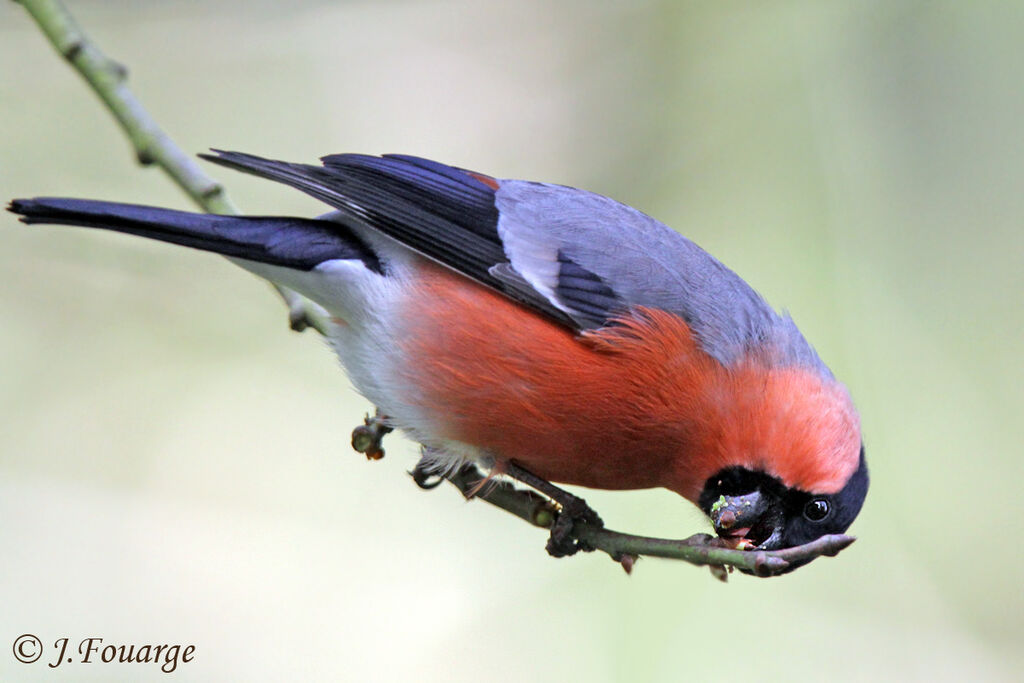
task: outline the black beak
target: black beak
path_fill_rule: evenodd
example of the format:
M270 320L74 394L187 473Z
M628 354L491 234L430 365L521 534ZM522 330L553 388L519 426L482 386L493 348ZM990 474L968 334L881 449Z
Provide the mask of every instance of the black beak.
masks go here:
M711 505L710 516L716 532L721 538L745 538L751 541L760 549L775 549L782 545L783 519L777 502L773 497L755 489L754 492L742 495L730 496L723 495Z

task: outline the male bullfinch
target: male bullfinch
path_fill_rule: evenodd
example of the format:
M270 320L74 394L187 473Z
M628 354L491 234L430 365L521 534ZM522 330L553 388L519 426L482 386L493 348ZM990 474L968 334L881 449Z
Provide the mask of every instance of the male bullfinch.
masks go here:
M215 151L208 161L290 185L336 209L318 218L207 215L102 201L50 198L14 200L9 207L23 222L76 225L118 231L214 252L273 282L304 294L331 314L329 338L355 387L386 416L387 423L423 445L439 470L473 460L501 473L516 469L549 481L606 489L666 487L702 508L721 537L767 550L788 547L847 530L862 506L869 484L858 416L848 394L786 314L778 314L736 274L684 237L641 212L597 194L558 185L497 178L411 156L330 155L319 166L281 162L240 153Z

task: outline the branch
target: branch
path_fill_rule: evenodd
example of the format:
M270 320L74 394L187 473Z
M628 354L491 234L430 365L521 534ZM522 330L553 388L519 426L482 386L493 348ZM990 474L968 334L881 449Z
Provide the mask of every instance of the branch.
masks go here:
M197 204L206 212L232 215L240 213L227 196L222 185L204 173L196 161L182 151L157 124L127 85L127 69L107 56L87 37L71 14L59 0L14 0L20 3L35 21L54 47L86 81L116 119L129 139L140 165L158 165ZM288 289L273 285L288 307L290 327L298 332L310 326L324 335L327 330L326 313L320 307Z
M639 555L680 560L696 565L710 565L713 575L724 581L726 577L726 568L734 568L762 577L778 576L820 556L834 556L854 542L855 537L844 535L826 535L804 545L775 551L733 549L722 546L720 540L707 534L697 534L681 541L640 536L618 532L598 526L576 521L572 533L584 546L605 552L614 560L621 563L628 574ZM559 513L549 500L533 492L502 484L480 484L486 477L473 465L468 465L444 477L469 499L480 498L538 527L550 528Z
M722 540L707 534L696 534L681 541L633 535L607 529L600 523L590 523L574 518L570 533L583 551L602 550L629 573L640 555L680 560L699 566L708 565L716 578L726 581L728 571L735 569L761 577L778 576L821 556L834 556L854 542L855 537L844 535L827 535L803 545L779 550L739 550L726 546ZM410 474L421 489L433 489L445 480L455 486L467 500L481 499L537 527L552 529L562 512L554 501L531 490L524 490L486 476L472 463L466 463L452 472L436 473L429 458L423 457ZM385 456L382 439L393 430L379 412L373 416L366 415L364 422L353 430L352 443L354 450L365 454L368 460L379 460Z

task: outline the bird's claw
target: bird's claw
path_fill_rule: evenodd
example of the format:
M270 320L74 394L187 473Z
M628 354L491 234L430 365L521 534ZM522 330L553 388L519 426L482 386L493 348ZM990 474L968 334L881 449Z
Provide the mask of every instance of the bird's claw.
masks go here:
M564 495L555 500L562 507L551 528L551 532L546 547L548 553L554 557L561 557L570 556L581 550L587 552L594 551L593 547L577 538L574 532L577 522L596 527L603 527L603 521L595 511L583 499L563 491Z
M524 468L513 461L509 461L503 464L504 473L544 494L557 503L560 509L551 528L551 533L546 547L549 554L555 557L563 557L572 555L581 550L592 551L593 547L577 538L574 525L581 523L596 527L603 527L603 521L585 500L564 490Z
M445 477L431 468L431 462L426 456L422 456L410 473L409 473L418 487L425 490L434 489L444 481Z

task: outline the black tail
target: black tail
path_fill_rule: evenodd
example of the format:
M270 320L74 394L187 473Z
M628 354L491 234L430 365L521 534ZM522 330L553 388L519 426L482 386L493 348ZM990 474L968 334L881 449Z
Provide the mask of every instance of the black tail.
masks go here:
M21 221L28 224L59 224L98 228L131 234L257 262L309 271L322 262L334 259L359 259L374 271L380 271L380 264L374 252L345 226L335 221L284 217L229 216L192 213L161 208L101 201L59 198L14 199L7 209L21 216Z

